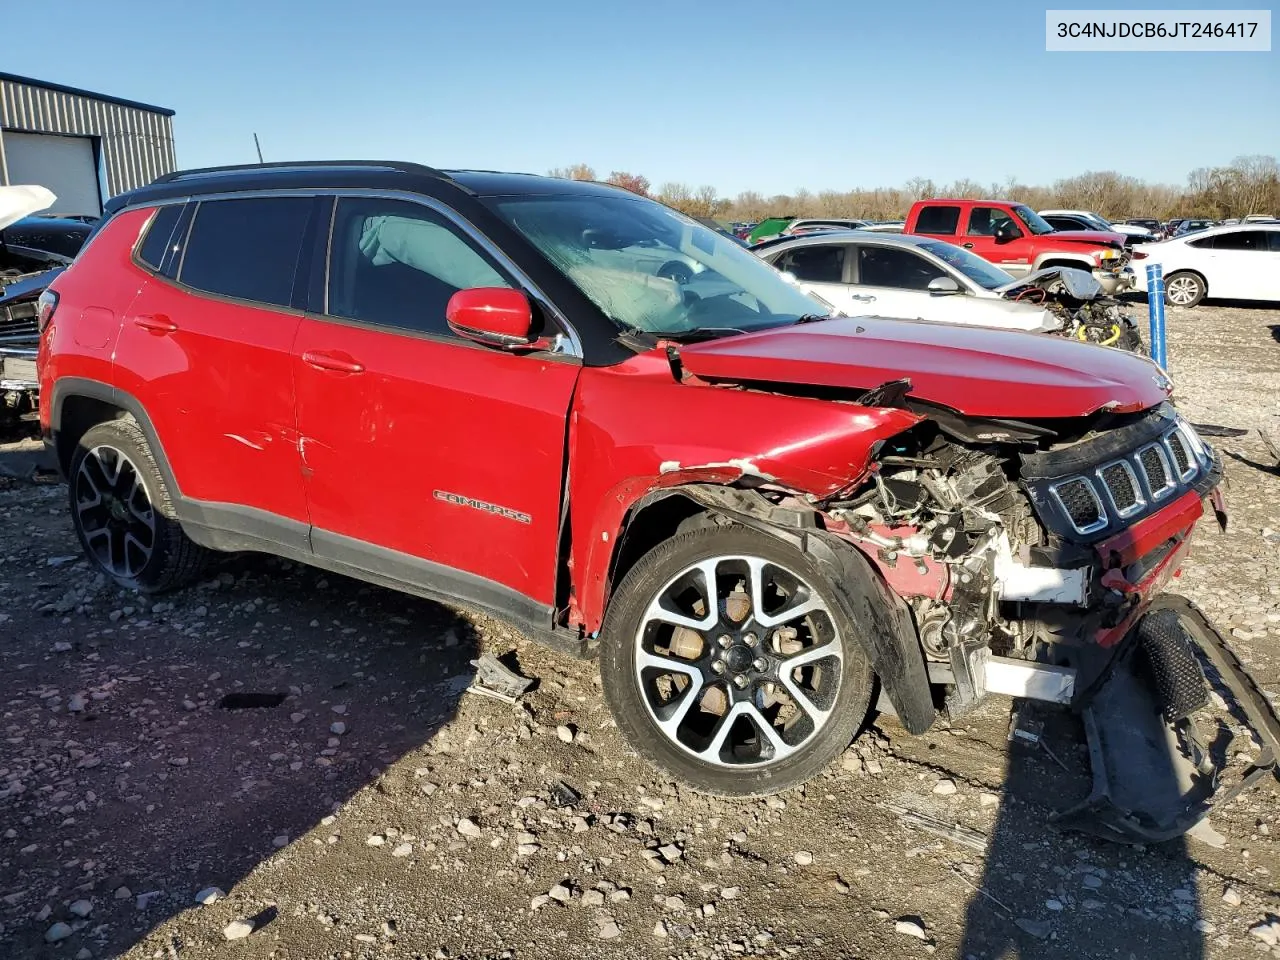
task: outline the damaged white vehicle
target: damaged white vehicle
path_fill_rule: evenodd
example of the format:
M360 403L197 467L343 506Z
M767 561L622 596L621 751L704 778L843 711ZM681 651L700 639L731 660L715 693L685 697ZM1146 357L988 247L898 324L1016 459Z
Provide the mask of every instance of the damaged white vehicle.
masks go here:
M815 294L847 314L970 325L1062 335L1083 341L1141 352L1144 344L1134 321L1088 272L1065 267L1047 267L1019 279L959 246L925 236L844 231L801 237L771 245L758 251L760 257L796 280L808 292Z

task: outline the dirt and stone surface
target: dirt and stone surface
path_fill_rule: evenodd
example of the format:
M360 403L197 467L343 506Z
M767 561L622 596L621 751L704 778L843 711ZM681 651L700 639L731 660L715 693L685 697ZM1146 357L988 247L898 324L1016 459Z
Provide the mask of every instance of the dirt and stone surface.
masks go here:
M677 787L626 751L610 721L592 663L561 660L499 623L266 557L226 557L197 588L148 599L108 586L79 555L60 483L0 477L0 958L393 958L1066 957L1167 958L1280 956L1280 794L1273 779L1216 813L1204 837L1144 850L1053 831L1048 815L1085 793L1082 758L1066 720L1045 728L1054 753L1009 745L1009 704L998 703L916 739L882 716L833 767L802 789L750 802L710 799ZM1205 307L1170 311L1172 370L1181 406L1193 420L1249 429L1247 436L1215 441L1226 455L1232 528L1226 536L1204 523L1180 588L1215 617L1270 696L1280 693L1280 472L1256 430L1280 437L1280 310ZM480 651L502 655L539 683L515 706L466 692ZM0 446L0 470L31 477L33 444L16 441ZM944 838L908 822L906 809L967 829Z

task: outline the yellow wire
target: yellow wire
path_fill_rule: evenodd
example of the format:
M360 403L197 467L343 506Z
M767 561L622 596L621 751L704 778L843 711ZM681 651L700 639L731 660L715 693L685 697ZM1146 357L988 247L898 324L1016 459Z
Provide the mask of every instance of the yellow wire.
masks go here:
M1122 332L1119 325L1113 324L1111 328L1113 332L1109 338L1099 341L1090 341L1106 346L1111 345L1118 341ZM1077 339L1084 341L1088 341L1087 331L1088 327L1082 326L1077 330Z

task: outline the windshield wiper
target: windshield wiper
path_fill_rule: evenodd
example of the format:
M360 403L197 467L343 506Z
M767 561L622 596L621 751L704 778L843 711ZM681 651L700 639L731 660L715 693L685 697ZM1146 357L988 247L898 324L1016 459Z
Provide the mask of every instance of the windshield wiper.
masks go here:
M836 318L834 314L820 315L822 314L805 314L798 317L794 322L796 325L823 321Z
M736 327L718 326L716 327L702 327L688 331L658 334L663 338L679 342L694 342L719 338L724 336L744 335L747 331Z

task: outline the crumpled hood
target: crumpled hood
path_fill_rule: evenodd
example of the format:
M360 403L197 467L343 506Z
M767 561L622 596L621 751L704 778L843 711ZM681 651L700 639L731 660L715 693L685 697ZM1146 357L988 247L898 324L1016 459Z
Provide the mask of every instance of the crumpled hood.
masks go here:
M1104 408L1120 411L1140 411L1165 401L1172 390L1168 379L1151 361L1128 352L1037 334L945 324L863 317L838 318L679 346L683 369L701 378L746 383L807 385L864 391L903 377L911 381L910 397L949 407L964 415L1021 420L1083 417Z
M1083 230L1071 231L1055 231L1051 233L1038 235L1036 239L1043 240L1047 238L1052 241L1063 241L1073 244L1077 243L1094 245L1105 244L1115 247L1123 247L1126 238L1123 234L1109 231Z
M1060 281L1067 294L1077 300L1091 300L1103 297L1105 292L1101 284L1088 272L1078 268L1054 266L1044 268L1010 282L994 289L1008 299L1014 299L1019 291L1033 287L1045 288L1056 280Z
M0 186L0 229L4 229L18 220L49 207L56 201L56 194L44 187L36 185L15 185L13 186Z

